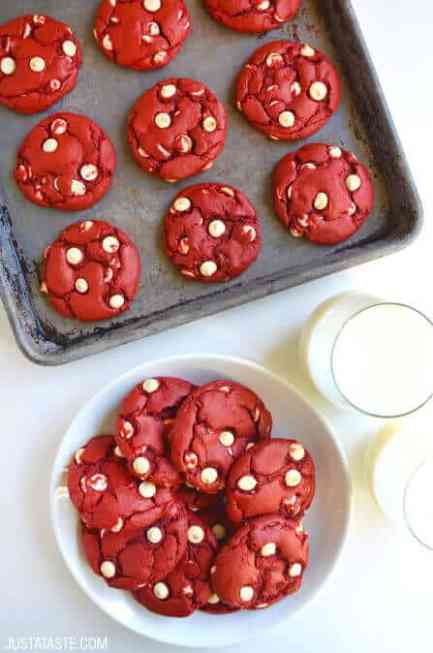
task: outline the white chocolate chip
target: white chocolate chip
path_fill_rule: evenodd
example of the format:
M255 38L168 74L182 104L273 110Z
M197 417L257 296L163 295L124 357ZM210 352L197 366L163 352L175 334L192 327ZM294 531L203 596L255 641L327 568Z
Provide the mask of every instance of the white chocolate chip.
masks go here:
M148 31L151 36L158 36L160 33L160 28L157 22L150 22L147 27L148 27Z
M303 446L299 443L294 443L290 445L289 449L289 453L292 459L297 462L302 461L305 456L305 450Z
M168 587L165 583L161 582L159 582L154 585L153 590L154 595L160 600L166 600L169 596L170 592Z
M315 81L310 85L309 92L310 98L316 101L323 101L327 97L328 93L328 88L326 84L320 81Z
M70 247L66 252L66 259L69 264L73 265L77 265L81 263L84 257L83 253L82 252L79 248L75 247Z
M188 211L191 207L191 201L186 197L178 197L175 201L173 206L175 210L179 212L183 212Z
M142 148L140 148L142 147L138 148L138 153L141 157L145 158L149 158L149 156L147 152Z
M116 573L116 568L113 562L109 561L103 561L100 567L100 571L103 577L110 579L114 577Z
M82 447L76 451L74 458L76 463L79 464L81 463L81 458L85 450L85 447Z
M182 591L184 595L190 596L194 594L193 587L190 585L186 585L188 586L183 587Z
M206 485L211 485L215 483L217 481L218 477L218 472L215 468L211 467L207 467L202 470L201 474L201 478L202 482Z
M235 441L235 437L233 433L229 431L224 431L220 433L219 437L219 441L223 446L227 447L231 447Z
M162 50L154 54L153 59L154 63L158 64L162 64L166 59L168 56L166 51Z
M255 443L253 442L251 442L247 444L245 448L245 451L247 451L254 447L255 445Z
M42 145L42 150L46 153L51 153L55 152L58 148L58 141L54 138L50 138L46 140L45 140Z
M357 209L357 208L356 204L352 202L348 210L348 213L351 217L352 216L356 213Z
M161 0L143 0L143 5L145 10L149 12L156 12L160 10L162 5L162 4Z
M103 474L98 473L91 476L89 480L87 481L87 485L92 489L97 492L105 492L108 486L108 481L107 477Z
M301 55L308 58L313 57L315 54L315 50L308 44L304 44L301 50Z
M122 425L121 432L122 437L126 439L130 439L134 433L134 428L131 422L124 420Z
M298 486L301 482L302 481L302 477L299 471L295 469L290 469L292 470L287 471L285 475L285 484L289 487L294 487Z
M225 186L220 188L220 191L226 195L230 197L234 197L235 195L235 194L234 190L229 187L225 187Z
M203 262L200 266L200 272L202 276L206 277L210 277L214 275L217 271L217 266L215 262L210 260Z
M256 230L250 225L245 225L242 230L243 230L243 233L247 234L249 238L250 242L254 242L256 238L257 234Z
M309 169L310 170L316 170L317 168L317 167L314 163L310 162L307 162L301 166L301 170Z
M302 565L298 563L295 563L290 566L289 572L289 576L293 578L295 577L299 577L302 573Z
M134 472L139 475L143 475L149 472L150 468L150 463L149 461L146 457L140 456L136 458L135 458L132 465Z
M90 220L85 220L87 221L82 222L80 226L80 229L87 231L92 228L94 223Z
M172 97L176 94L177 90L175 85L173 84L166 84L161 87L160 93L163 98L168 99Z
M269 0L262 0L255 8L260 11L265 11L271 7Z
M217 127L217 123L214 117L212 116L207 116L203 121L202 125L204 130L208 133L211 133L215 131Z
M269 557L275 555L276 551L276 544L272 542L270 542L264 545L263 545L260 552L263 557Z
M4 57L3 59L2 57L0 64L0 68L1 72L5 75L11 75L15 73L16 67L16 63L14 59L10 57Z
M346 179L346 185L347 189L351 192L354 192L358 190L361 186L362 182L360 177L359 176L355 174L350 174Z
M319 211L322 211L326 209L328 205L329 201L328 196L327 194L323 192L319 192L316 196L314 200L314 208Z
M220 600L219 596L215 593L211 595L208 600L208 604L214 605L219 603L220 601Z
M120 531L123 527L124 523L123 519L120 517L119 517L114 525L110 530L115 533L120 532Z
M256 604L256 609L262 609L267 608L269 604L267 603L262 603L257 605Z
M253 587L249 586L242 586L240 590L240 600L243 602L248 602L252 600L254 595L254 591Z
M94 181L97 179L98 175L98 169L96 165L92 164L86 164L81 167L80 172L80 176L86 181Z
M84 183L82 181L78 180L72 180L71 185L71 191L72 195L77 196L82 196L86 194L86 187Z
M109 302L110 307L114 309L119 309L123 307L125 302L125 299L123 295L119 294L115 294L110 297Z
M160 387L160 383L157 379L153 378L148 378L150 379L146 379L142 384L142 387L144 391L148 393L152 393L156 391Z
M160 528L155 526L150 528L146 531L146 536L149 542L153 543L151 544L156 544L160 543L163 538L163 534Z
M238 480L237 485L240 490L248 492L254 490L257 485L257 480L251 475L244 475Z
M284 111L280 113L278 117L278 121L281 126L285 128L290 128L294 126L295 122L295 115L290 111Z
M83 294L87 292L89 287L88 282L83 278L77 278L75 282L75 290L81 294Z
M337 146L331 146L329 149L329 155L333 158L338 159L342 157L342 150Z
M34 15L33 18L33 22L36 24L42 25L45 24L46 20L46 17L42 15Z
M168 128L171 124L171 118L169 114L167 113L162 112L156 114L154 121L157 127L161 128L162 129Z
M198 463L198 459L197 455L193 452L186 452L184 456L184 461L187 469L191 470L195 468L196 467Z
M266 66L271 67L277 64L283 63L283 58L281 54L276 52L272 52L267 56L266 61Z
M110 254L115 253L119 250L120 246L120 242L119 241L116 237L112 236L108 236L103 239L102 243L102 247L105 252L110 253Z
M177 146L179 150L183 153L188 153L192 148L193 143L191 138L187 135L180 135L177 139Z
M45 70L46 65L45 60L41 57L36 56L30 59L29 66L32 71L37 73L42 72Z
M61 83L60 80L56 79L52 79L49 84L50 85L50 89L54 92L58 91L61 87Z
M67 130L68 124L66 120L61 118L57 118L51 123L50 128L51 132L55 135L58 136L64 134Z
M222 540L225 538L226 534L226 529L222 524L216 523L212 528L213 533L217 539L218 540ZM211 573L213 573L212 570Z
M225 224L222 220L216 219L218 220L212 220L209 225L208 228L209 234L214 238L218 238L224 234L226 230L226 228Z
M30 24L28 23L26 23L23 34L23 39L25 39L29 37L32 31L32 28Z
M119 446L116 446L114 450L114 454L118 457L122 458L124 457L121 450Z
M104 49L108 51L112 51L113 49L113 43L110 35L108 34L106 34L103 39L102 41L102 45Z
M295 81L291 86L291 93L296 97L300 95L302 91L302 88L299 82Z
M156 487L154 483L146 481L144 481L139 484L138 490L139 494L144 498L151 498L155 496L156 492Z
M66 40L65 42L64 40L62 47L64 54L70 57L74 57L75 56L77 52L77 48L76 44L72 41L70 40Z
M178 250L180 253L185 255L189 253L190 249L188 237L187 239L186 237L181 239L178 246Z
M187 534L188 540L191 544L199 544L204 541L205 535L204 529L197 525L192 525L194 526L189 527Z

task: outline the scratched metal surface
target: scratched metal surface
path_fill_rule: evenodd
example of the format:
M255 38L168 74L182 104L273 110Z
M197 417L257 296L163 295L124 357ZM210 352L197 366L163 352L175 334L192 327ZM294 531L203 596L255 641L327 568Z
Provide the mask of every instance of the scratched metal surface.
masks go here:
M422 212L413 183L394 131L348 0L305 0L296 21L263 37L236 34L212 21L199 0L186 0L192 16L193 32L178 58L169 66L155 73L136 73L113 65L99 52L91 35L97 0L1 0L0 23L22 13L47 13L72 25L84 47L84 63L76 90L48 113L23 118L0 107L1 194L0 199L0 290L18 341L25 354L40 364L64 363L330 273L390 253L407 244L418 230ZM239 67L260 44L285 37L304 40L323 50L336 62L344 82L342 107L328 125L311 140L337 143L355 152L374 172L377 199L374 214L362 230L349 241L335 248L321 248L292 238L275 217L271 204L270 177L274 165L288 151L302 145L271 142L250 127L233 106L233 87ZM110 322L83 324L61 318L48 306L38 291L38 266L43 248L71 221L94 217L109 220L126 230L136 241L142 253L143 267L139 296L128 313ZM187 76L203 80L224 101L229 112L230 128L225 150L211 171L172 187L140 171L131 158L126 143L126 119L129 108L143 91L165 76ZM231 183L244 191L256 207L263 224L264 244L260 259L241 278L227 284L209 286L185 282L165 258L161 246L161 219L178 188L205 180ZM46 115L58 109L82 112L97 120L110 134L118 153L118 169L111 193L97 206L78 215L38 208L23 199L11 178L17 147L30 128Z

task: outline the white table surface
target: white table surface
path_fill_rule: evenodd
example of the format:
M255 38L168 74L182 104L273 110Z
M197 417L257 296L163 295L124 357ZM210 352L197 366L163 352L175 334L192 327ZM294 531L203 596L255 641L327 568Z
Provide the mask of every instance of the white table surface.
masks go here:
M353 0L425 206L426 224L422 236L405 252L191 324L61 368L42 368L29 363L18 351L2 311L0 315L1 447L0 468L2 487L0 506L2 521L0 548L0 648L6 646L8 637L107 635L109 652L167 652L171 647L159 645L127 631L94 607L72 580L57 550L49 522L48 485L51 464L64 431L80 406L107 382L142 361L173 354L200 352L234 354L256 360L283 375L310 395L320 409L330 417L346 449L354 481L354 518L349 541L334 576L314 603L277 631L263 633L263 639L230 649L254 652L263 650L332 653L432 651L432 614L433 556L401 538L387 526L370 495L364 479L363 460L366 445L381 422L344 415L322 402L297 371L295 344L297 330L315 306L330 295L352 288L362 288L387 298L408 301L433 316L432 270L433 214L432 40L433 6L430 0L379 2L375 0ZM239 335L247 324L247 335Z

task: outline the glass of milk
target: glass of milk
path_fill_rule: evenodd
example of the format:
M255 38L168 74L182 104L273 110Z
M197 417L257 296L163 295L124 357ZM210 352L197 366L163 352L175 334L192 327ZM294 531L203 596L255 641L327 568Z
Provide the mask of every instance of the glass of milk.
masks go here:
M317 390L332 403L344 409L352 409L374 417L393 418L408 415L427 403L433 394L433 324L428 318L416 309L404 304L388 302L372 295L352 292L337 296L321 305L313 314L303 329L300 342L300 351L302 363Z

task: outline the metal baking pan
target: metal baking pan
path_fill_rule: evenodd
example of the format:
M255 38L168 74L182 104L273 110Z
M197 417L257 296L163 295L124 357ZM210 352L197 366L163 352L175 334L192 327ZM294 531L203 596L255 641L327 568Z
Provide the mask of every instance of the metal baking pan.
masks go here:
M215 23L207 14L200 0L186 0L192 15L193 32L178 58L167 68L154 73L137 73L112 65L98 50L92 38L92 24L98 0L1 0L0 16L1 23L21 13L46 13L71 24L84 45L84 64L76 90L55 108L84 113L97 120L110 134L118 152L118 170L112 191L98 206L79 215L41 209L22 199L11 177L17 146L25 135L43 116L22 117L0 108L0 146L2 154L0 200L0 291L21 349L34 362L47 365L60 364L139 338L399 250L410 242L421 225L422 210L417 193L354 13L348 0L305 0L296 21L263 36L237 34ZM340 246L323 248L292 238L273 215L269 178L274 165L288 150L302 145L271 142L252 128L233 107L233 87L239 67L259 44L281 38L301 39L321 49L335 61L343 79L343 103L337 115L311 140L337 143L355 152L373 170L377 199L374 214L356 235ZM224 100L229 112L230 127L226 148L211 171L176 186L180 187L205 180L231 183L244 191L256 207L263 223L264 247L258 261L242 277L227 284L207 286L184 281L165 258L161 245L161 220L177 189L141 172L131 158L126 143L126 119L129 108L144 90L166 76L187 76L203 80ZM92 216L106 219L124 228L140 246L144 264L139 295L131 310L113 321L85 324L63 319L51 310L39 292L38 265L43 248L71 221Z

